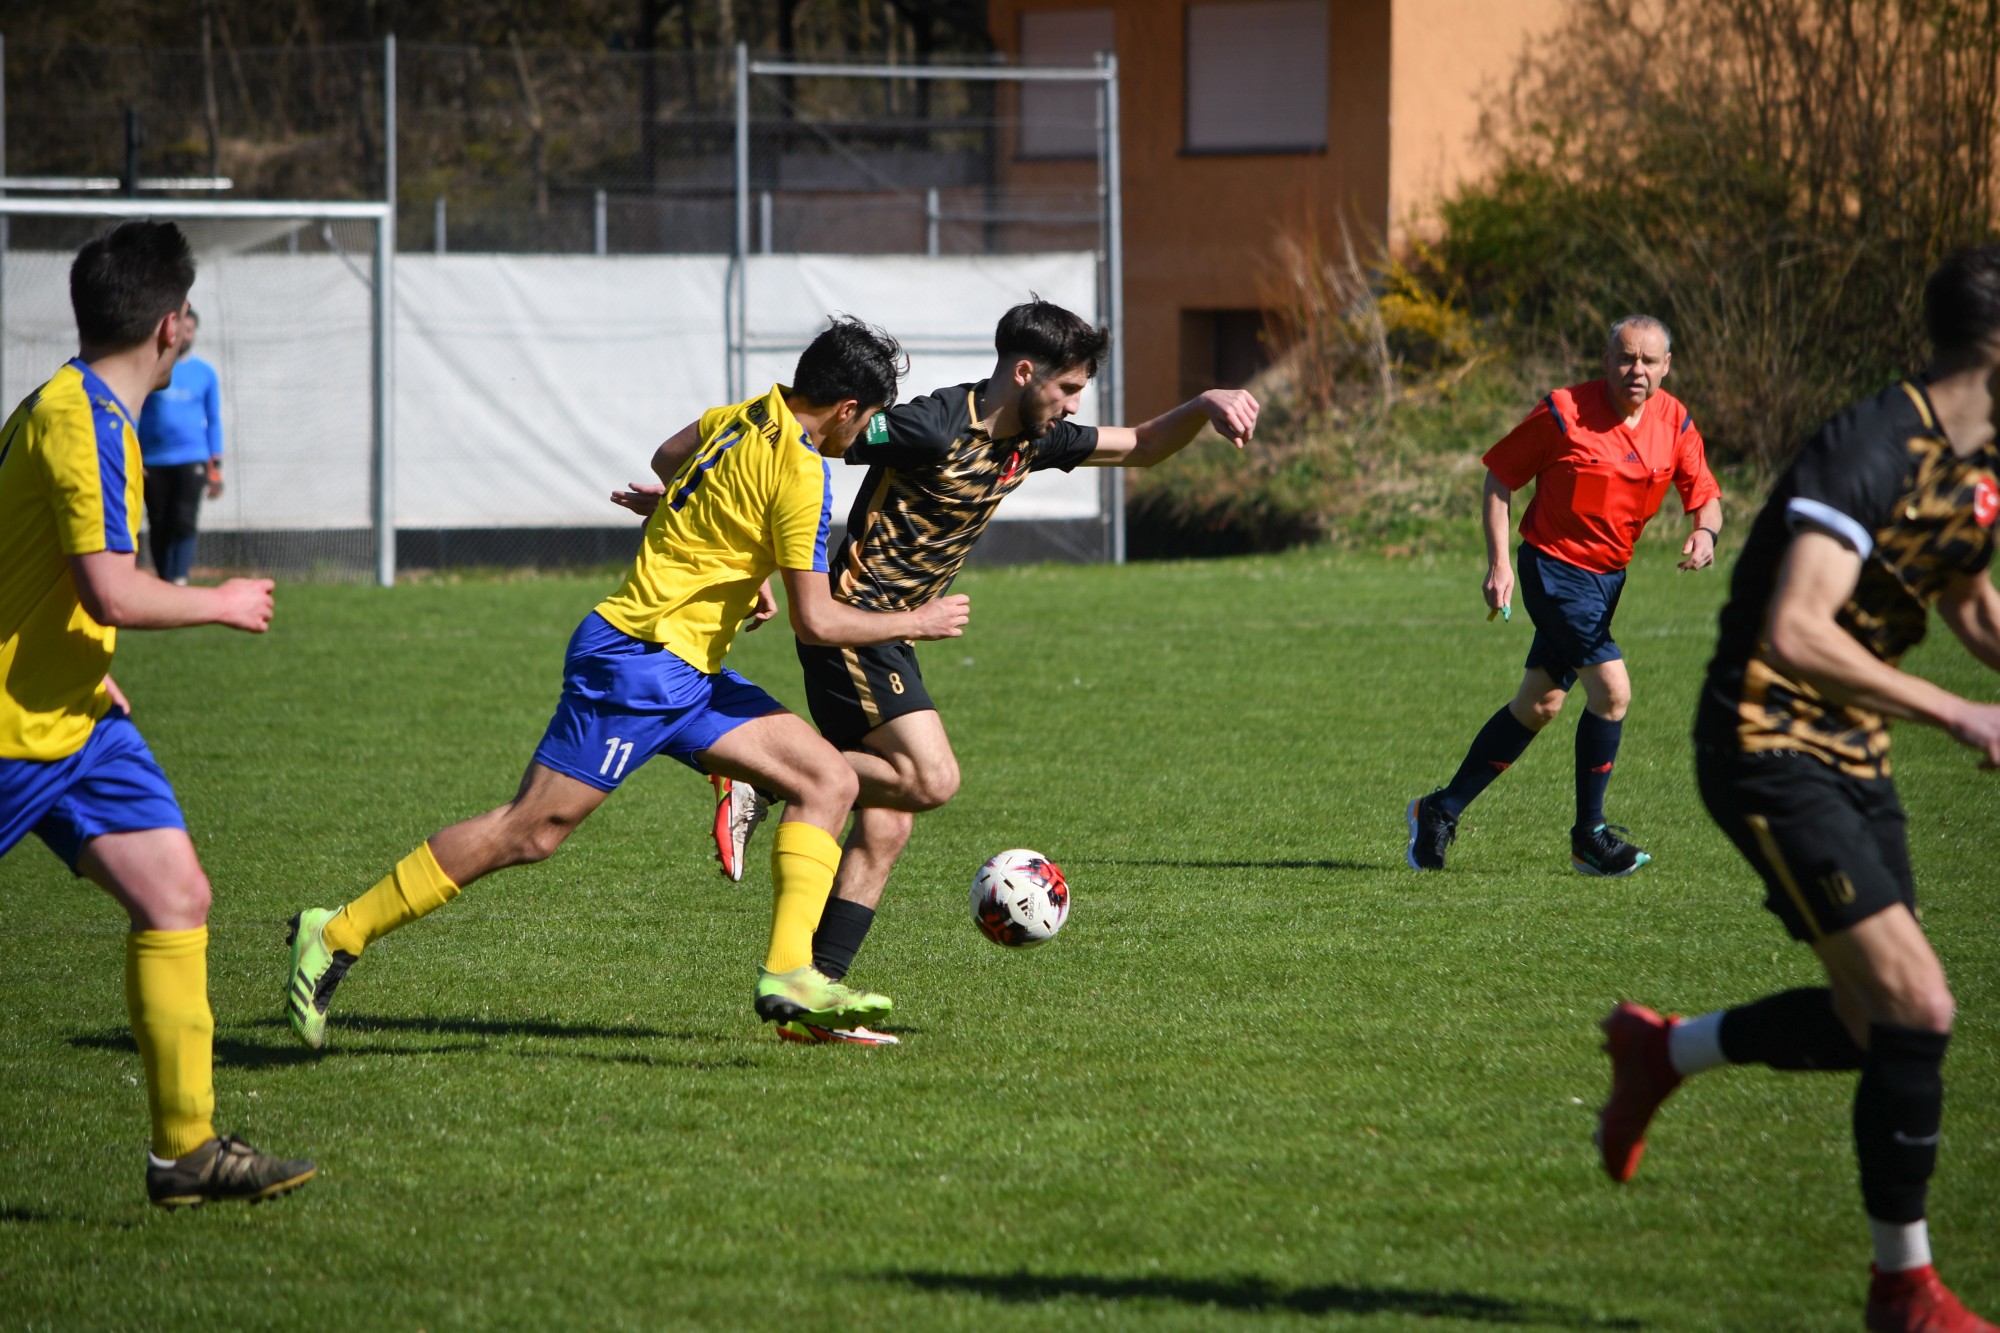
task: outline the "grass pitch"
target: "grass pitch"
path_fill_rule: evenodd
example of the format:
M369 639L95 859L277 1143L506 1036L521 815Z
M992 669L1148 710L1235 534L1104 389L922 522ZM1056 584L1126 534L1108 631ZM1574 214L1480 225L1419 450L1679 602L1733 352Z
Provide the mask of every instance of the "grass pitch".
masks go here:
M287 586L267 640L211 631L122 636L117 673L184 802L216 891L211 959L220 1127L323 1164L305 1191L269 1205L159 1214L143 1202L144 1096L121 1002L121 915L31 840L0 862L0 1322L63 1327L1206 1328L1858 1329L1868 1259L1846 1123L1853 1078L1729 1070L1693 1082L1664 1109L1639 1179L1620 1189L1601 1177L1588 1136L1607 1078L1593 1022L1619 996L1692 1012L1814 979L1693 793L1686 730L1724 579L1676 574L1662 546L1643 549L1619 618L1637 694L1610 809L1658 859L1629 881L1589 881L1567 870L1572 723L1563 720L1470 812L1447 874L1420 878L1403 865L1403 803L1447 777L1474 731L1515 684L1530 629L1485 623L1474 559L1395 563L1315 554L1186 565L974 571L972 633L923 656L966 773L957 801L923 818L854 978L897 997L901 1049L782 1048L748 1009L769 903L762 847L743 887L722 882L709 859L706 784L664 759L642 770L551 862L479 883L444 912L374 946L341 987L325 1054L295 1047L282 1015L287 916L353 896L432 830L507 797L554 703L565 636L609 584L602 579L372 589ZM1976 1309L2000 1307L2000 918L1991 881L1996 782L1936 734L1905 727L1897 751L1925 917L1961 998L1932 1228L1943 1273ZM1056 943L1018 955L988 945L969 923L966 886L982 858L1017 844L1044 850L1068 871L1075 909ZM734 663L789 702L802 702L789 637L776 628L743 638ZM1942 632L1912 663L1957 689L1993 695L1992 681Z

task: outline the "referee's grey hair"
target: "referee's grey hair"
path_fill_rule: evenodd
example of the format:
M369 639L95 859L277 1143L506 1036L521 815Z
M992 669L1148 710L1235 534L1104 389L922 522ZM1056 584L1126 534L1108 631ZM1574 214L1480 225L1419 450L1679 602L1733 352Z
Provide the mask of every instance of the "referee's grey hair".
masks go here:
M1612 323L1608 331L1606 349L1608 354L1616 350L1620 334L1628 328L1638 327L1656 329L1667 343L1667 351L1671 354L1672 334L1665 322L1651 314L1633 313L1619 318Z

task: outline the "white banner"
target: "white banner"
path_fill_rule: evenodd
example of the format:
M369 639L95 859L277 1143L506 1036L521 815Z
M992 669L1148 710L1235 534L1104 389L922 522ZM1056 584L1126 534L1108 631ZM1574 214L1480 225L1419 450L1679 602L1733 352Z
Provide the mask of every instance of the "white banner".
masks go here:
M395 394L397 526L407 528L598 527L622 521L606 498L611 489L646 477L655 445L726 396L725 256L535 256L410 254L396 260ZM364 269L322 254L204 255L192 300L202 318L197 353L216 366L222 391L227 493L204 507L203 527L220 530L365 528L370 515L370 292ZM912 367L902 397L983 377L993 367L992 328L1006 308L1036 293L1087 315L1095 310L1095 261L1091 254L993 257L755 255L749 263L748 306L750 390L790 378L798 353L832 314L852 314L910 343ZM75 352L66 283L69 254L9 252L4 272L5 390L16 401ZM1001 520L1092 518L1101 513L1097 472L1035 475L1002 509ZM845 518L863 470L835 465L836 517Z

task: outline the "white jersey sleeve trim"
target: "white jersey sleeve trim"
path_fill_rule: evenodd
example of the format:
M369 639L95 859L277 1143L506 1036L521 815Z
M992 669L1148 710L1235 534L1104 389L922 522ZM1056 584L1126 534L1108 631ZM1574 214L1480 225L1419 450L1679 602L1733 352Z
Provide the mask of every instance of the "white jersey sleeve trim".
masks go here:
M1795 530L1802 521L1827 530L1853 548L1862 559L1868 559L1874 544L1872 535L1858 522L1850 516L1823 502L1804 497L1794 497L1786 504L1787 519Z

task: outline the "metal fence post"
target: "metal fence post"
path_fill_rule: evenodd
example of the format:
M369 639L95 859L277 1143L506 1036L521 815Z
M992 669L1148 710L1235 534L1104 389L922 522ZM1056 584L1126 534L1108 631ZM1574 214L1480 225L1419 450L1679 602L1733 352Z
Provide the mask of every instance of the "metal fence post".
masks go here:
M759 221L760 253L767 255L774 253L774 207L773 192L767 189L759 192Z
M608 255L608 196L606 190L600 188L595 191L594 200L594 255L603 256Z
M941 212L939 191L935 186L926 189L925 203L926 223L926 254L930 257L940 256L940 234Z
M1104 171L1106 176L1107 292L1111 336L1109 368L1112 424L1123 424L1126 416L1125 379L1121 156L1117 57L1108 51L1098 56L1105 80L1102 86L1104 137ZM1121 467L1112 469L1112 561L1121 566L1126 560L1125 474Z
M728 375L730 397L737 402L747 395L747 299L746 295L749 240L749 194L750 134L749 61L747 43L738 42L735 52L735 239L730 310L726 311L726 321L730 329Z
M396 45L393 33L384 39L384 122L386 215L376 222L374 291L375 355L373 370L375 399L373 480L377 583L384 587L394 586L396 576L396 511L394 501L394 299L393 278L396 220Z
M433 219L433 246L435 254L442 255L447 254L447 201L445 196L439 195L434 202Z

